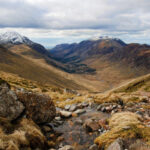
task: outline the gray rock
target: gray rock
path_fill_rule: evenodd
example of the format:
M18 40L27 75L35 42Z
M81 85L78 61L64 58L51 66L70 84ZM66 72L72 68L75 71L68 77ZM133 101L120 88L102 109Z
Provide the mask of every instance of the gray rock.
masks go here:
M123 150L123 142L121 138L119 138L113 142L107 149L108 150Z
M10 90L10 86L5 82L1 84L0 87L0 116L3 117L4 117L10 120L14 120L18 118L24 110L25 108L23 104L23 103L20 102L17 98L16 94L12 91Z

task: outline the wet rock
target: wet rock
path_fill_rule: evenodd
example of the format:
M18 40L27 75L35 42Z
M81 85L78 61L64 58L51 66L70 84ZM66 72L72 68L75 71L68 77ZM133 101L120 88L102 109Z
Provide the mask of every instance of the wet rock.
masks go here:
M94 144L90 146L88 150L98 150L98 146L95 144Z
M76 115L82 114L86 112L87 111L83 109L79 109L75 111L74 110L74 114L78 114Z
M70 109L71 105L66 105L64 109L68 111Z
M74 150L74 147L69 145L67 145L63 147L58 149L59 150Z
M77 109L77 105L76 104L72 104L69 110L70 111L72 112L76 110Z
M108 150L123 150L123 142L121 138L119 138L113 142L107 149Z
M26 114L27 118L30 118L38 124L44 123L48 123L52 121L54 118L56 114L56 109L53 102L50 97L45 95L29 92L23 93L19 92L18 94L17 92L17 95L19 99L24 105L26 110Z
M60 110L60 115L65 118L68 118L72 116L72 113L68 111L63 111L65 110L61 111Z
M84 124L85 125L83 125L85 129L86 127L86 131L89 132L98 131L100 127L98 122L96 122L90 119L87 119Z
M6 118L10 120L14 120L18 118L24 110L25 108L23 104L18 100L16 94L14 92L10 90L10 86L4 81L0 79L0 116Z

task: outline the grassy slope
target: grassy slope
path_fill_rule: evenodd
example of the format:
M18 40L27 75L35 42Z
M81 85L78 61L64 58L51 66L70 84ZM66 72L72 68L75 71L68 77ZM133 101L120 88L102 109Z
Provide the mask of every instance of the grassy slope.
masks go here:
M95 101L99 103L108 102L114 102L118 100L118 99L122 99L125 103L132 102L137 102L142 101L145 97L146 96L150 97L150 74L148 74L143 76L142 76L131 80L125 83L118 87L101 94L97 94L95 100Z
M70 74L60 70L55 67L53 67L50 63L49 58L44 57L40 54L36 52L28 47L24 45L19 45L21 46L17 46L11 47L10 51L11 50L14 53L39 66L39 67L52 72L55 74L61 76L59 77L63 77L62 80L63 82L63 78L67 79L68 81L64 83L67 84L68 84L68 88L87 90L87 89L91 91L97 91L95 90L99 89L99 84L96 85L96 82L90 78L91 79L86 78L83 76L76 74ZM64 65L58 62L54 62L59 66L63 66ZM76 85L70 86L74 83L76 83Z
M85 89L84 87L79 85L73 81L66 78L61 74L55 72L51 69L46 68L40 65L36 62L34 62L26 57L21 56L19 53L7 51L7 49L0 48L0 54L1 52L0 59L0 70L6 72L17 74L21 77L35 81L37 81L44 84L48 83L50 85L56 87L65 87L77 89ZM28 47L24 46L26 47L21 47L20 51L22 51L26 49L29 52L33 52L34 54L34 56L36 56L36 60L39 61L40 59L38 58L40 58L39 54L33 51L32 49L28 49ZM30 55L25 55L28 56ZM36 55L35 54L36 53Z

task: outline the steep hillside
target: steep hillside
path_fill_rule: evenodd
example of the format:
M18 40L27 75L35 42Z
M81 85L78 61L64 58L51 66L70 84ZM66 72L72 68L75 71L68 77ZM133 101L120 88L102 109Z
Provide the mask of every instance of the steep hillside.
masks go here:
M47 83L54 87L66 87L70 88L81 89L81 87L84 89L82 86L80 86L73 81L70 80L66 78L61 74L59 74L59 72L56 73L51 65L47 65L51 67L48 67L50 68L43 66L47 64L44 58L41 54L35 51L29 47L25 45L17 45L8 49L7 49L2 46L0 46L0 70L6 72L17 74L21 77L23 77L32 80L37 81L41 83ZM42 60L45 63L43 64L39 65ZM32 60L33 57L36 58ZM23 56L22 54L23 52Z

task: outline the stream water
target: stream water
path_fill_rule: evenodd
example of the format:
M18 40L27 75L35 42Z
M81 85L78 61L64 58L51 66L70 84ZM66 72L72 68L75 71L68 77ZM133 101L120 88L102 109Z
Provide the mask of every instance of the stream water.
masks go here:
M90 147L89 146L94 144L94 140L98 135L99 137L100 133L99 131L93 132L87 132L85 128L83 127L84 121L88 119L92 119L97 120L97 121L101 119L105 119L109 117L109 115L105 113L99 112L98 113L95 109L87 108L86 109L86 113L80 115L76 117L73 117L69 119L65 120L63 124L59 126L54 128L56 132L57 131L62 133L63 140L64 139L61 143L63 145L70 145L74 146L76 150L86 150Z

